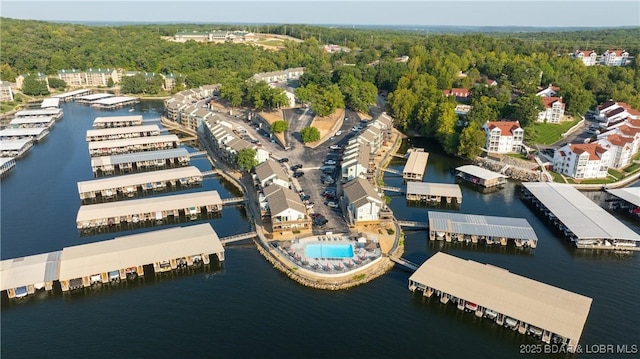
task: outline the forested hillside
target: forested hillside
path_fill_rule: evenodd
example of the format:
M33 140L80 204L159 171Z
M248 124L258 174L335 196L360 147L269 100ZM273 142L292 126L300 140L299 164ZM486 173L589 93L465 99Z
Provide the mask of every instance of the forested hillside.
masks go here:
M270 26L270 32L290 35L304 39L302 43L287 43L280 52L242 44L173 43L160 38L184 30L211 30L213 25L152 25L100 27L18 20L1 18L0 38L2 42L1 75L3 80L14 81L16 75L36 71L54 75L59 69L109 67L160 73L178 73L185 76L187 87L211 83L222 83L223 95L236 104L244 101L254 105L259 95L252 94L244 81L255 73L301 66L306 67L297 95L323 112L343 103L358 110L364 110L375 100L376 90L390 91L387 100L388 111L398 119L400 128L410 128L437 139L448 152L472 157L481 138L479 127L484 121L505 118L518 120L526 126L541 103L534 95L536 87L552 83L559 88L569 114L580 115L600 102L612 98L640 109L640 73L636 60L626 67L586 66L568 56L576 49L593 50L600 54L608 48L624 48L634 57L640 52L640 28L551 33L441 34L379 30L328 28L299 25ZM454 111L455 103L452 97L444 97L442 91L454 87L472 88L472 109L462 125ZM334 43L349 47L352 51L332 54L325 53L319 45ZM495 79L499 85L489 87L475 85L486 79ZM395 61L399 56L410 56L407 63ZM267 32L266 26L256 30Z

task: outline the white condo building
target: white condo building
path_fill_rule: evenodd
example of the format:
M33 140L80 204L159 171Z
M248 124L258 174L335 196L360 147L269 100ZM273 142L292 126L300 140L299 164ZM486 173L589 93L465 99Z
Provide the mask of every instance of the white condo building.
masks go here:
M488 152L501 153L520 152L524 135L524 131L520 126L518 121L487 121L483 126L486 136L486 141L485 148Z
M591 144L568 144L555 151L553 163L553 168L555 172L578 179L601 178L607 177L610 160L610 153L604 148L598 144L593 143Z

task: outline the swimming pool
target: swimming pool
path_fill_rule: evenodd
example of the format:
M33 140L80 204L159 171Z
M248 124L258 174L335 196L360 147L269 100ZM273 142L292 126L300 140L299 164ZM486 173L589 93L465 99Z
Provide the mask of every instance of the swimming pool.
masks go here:
M308 244L305 248L306 258L346 258L353 257L354 253L353 246L350 244Z

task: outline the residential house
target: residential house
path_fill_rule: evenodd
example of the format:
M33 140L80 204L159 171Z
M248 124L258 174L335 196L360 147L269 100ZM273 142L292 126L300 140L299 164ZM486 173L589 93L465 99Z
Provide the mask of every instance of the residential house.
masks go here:
M565 105L562 101L562 97L548 97L544 96L542 99L544 109L539 112L537 122L559 123L563 117L565 109Z
M547 88L541 89L536 93L537 96L544 97L555 97L558 93L560 89L560 88L551 84L549 84Z
M343 204L346 210L345 213L351 224L358 224L377 222L380 220L380 213L385 205L380 195L371 184L365 179L358 177L343 185Z
M601 64L608 66L623 66L627 64L629 56L629 54L627 51L618 49L609 49L602 54L600 61Z
M610 153L604 148L595 142L588 144L568 144L555 151L553 162L553 168L555 172L578 179L603 178L607 177L610 160Z
M285 235L283 232L296 232L310 230L312 222L305 206L298 195L293 191L288 188L272 183L263 189L263 193L264 197L259 197L263 203L260 204L261 210L261 214L264 220L270 220L273 234Z
M633 156L637 153L640 147L640 119L627 118L625 121L610 127L604 132L598 135L596 144L597 143L610 152L610 159L609 168L623 168L630 164Z
M285 172L280 164L273 160L269 159L259 165L255 169L255 175L254 177L262 189L273 183L286 188L289 188L289 179Z
M57 72L59 79L64 81L70 87L81 87L85 85L85 77L84 72L76 69L64 69Z
M458 99L465 99L469 97L470 97L470 91L469 89L459 88L453 88L450 90L443 90L443 94L448 97L449 96L455 96L457 100Z
M270 72L258 73L253 75L252 78L259 82L260 81L264 81L268 83L287 81L287 74L283 71L272 71Z
M374 126L367 126L355 139L356 141L364 145L368 146L371 155L375 155L381 147L383 142L384 134L378 127Z
M295 68L288 68L284 70L286 75L287 80L296 80L300 78L304 73L304 67L297 67Z
M356 142L346 147L343 156L341 167L341 173L343 181L350 181L357 177L367 178L371 165L370 151L367 145L364 145Z
M595 51L589 50L576 50L572 56L576 59L580 59L586 67L587 66L592 66L596 64L597 62L597 55Z
M0 102L10 102L14 101L13 91L12 89L12 85L10 82L6 81L0 81Z
M524 136L524 131L520 126L518 121L487 121L483 126L486 136L486 140L485 149L489 152L501 153L520 152L522 147L522 143Z

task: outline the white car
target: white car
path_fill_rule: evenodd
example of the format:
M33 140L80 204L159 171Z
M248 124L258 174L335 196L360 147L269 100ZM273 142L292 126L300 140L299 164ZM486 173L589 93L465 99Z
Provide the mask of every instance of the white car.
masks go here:
M335 136L340 136L342 133L342 131L337 131L335 134Z
M340 150L341 148L342 147L337 145L334 145L330 146L330 149L333 150Z
M338 163L334 160L326 160L324 163L327 165L335 165Z
M338 208L338 204L335 202L331 201L327 203L328 206L332 208Z

